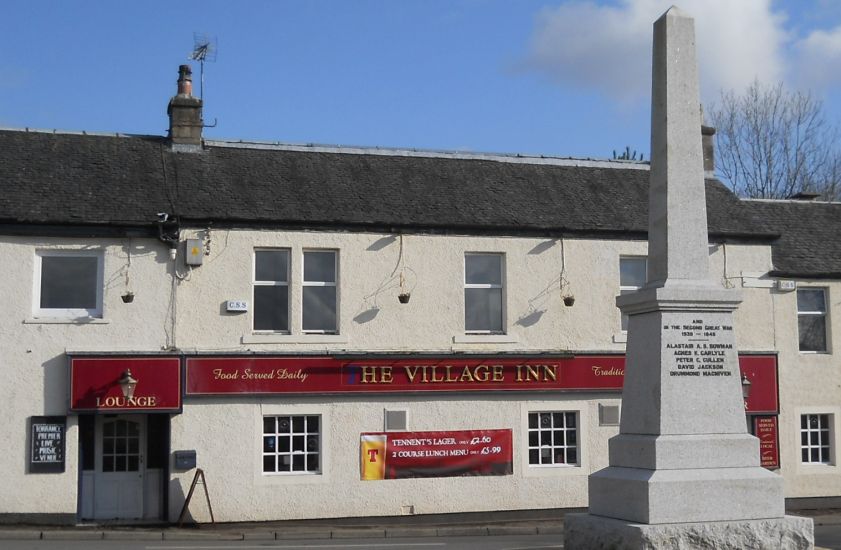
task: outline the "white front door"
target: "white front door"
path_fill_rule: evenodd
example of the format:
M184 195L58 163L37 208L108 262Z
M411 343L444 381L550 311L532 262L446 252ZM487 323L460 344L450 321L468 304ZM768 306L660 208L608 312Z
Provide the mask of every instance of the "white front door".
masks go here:
M94 519L139 519L143 517L143 488L145 436L145 415L126 415L124 416L97 416L96 437L96 457L94 487Z

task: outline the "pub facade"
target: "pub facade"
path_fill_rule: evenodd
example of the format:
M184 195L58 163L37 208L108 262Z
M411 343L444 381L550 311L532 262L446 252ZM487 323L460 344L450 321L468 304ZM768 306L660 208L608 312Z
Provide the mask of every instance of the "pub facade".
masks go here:
M162 137L0 130L0 184L8 200L0 203L0 276L7 313L0 322L2 350L0 462L10 479L0 497L0 521L177 520L200 469L217 522L586 507L588 474L607 466L608 440L619 430L626 328L614 297L645 285L648 166L640 163L216 141L192 135L188 123ZM841 412L838 313L841 204L798 201L744 201L711 177L707 181L710 271L722 286L741 289L742 302L734 317L740 373L718 369L723 350L701 344L675 353L686 379L728 375L743 389L746 429L755 434L762 465L783 476L790 505L831 506L841 494L841 478L836 457ZM189 118L199 105L182 83L170 106L171 125ZM203 498L194 498L185 513L197 522L211 519ZM680 329L699 337L728 327L686 325Z

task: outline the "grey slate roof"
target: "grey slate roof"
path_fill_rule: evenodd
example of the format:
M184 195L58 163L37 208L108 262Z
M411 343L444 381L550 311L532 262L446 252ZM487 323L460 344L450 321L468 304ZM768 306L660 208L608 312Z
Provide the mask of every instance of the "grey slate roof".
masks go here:
M157 212L176 214L184 225L227 224L233 226L435 231L469 234L535 234L624 238L646 238L648 170L621 163L544 163L465 155L412 155L393 153L239 145L214 142L199 153L175 153L164 137L99 135L0 130L0 233L10 226L104 226L156 228ZM840 206L811 203L764 203L740 200L718 181L707 180L708 223L712 239L770 240L783 235L774 248L775 265L784 275L841 276Z
M617 168L548 165L438 156L409 156L215 146L198 153L173 153L164 138L0 131L0 222L47 224L83 224L152 225L158 211L178 215L183 222L215 221L247 225L272 224L303 227L386 228L515 234L523 232L560 232L568 234L632 234L643 239L647 228L647 199L648 171L616 164ZM716 235L763 236L743 215L738 199L718 182L708 182L710 232Z
M774 245L772 250L775 275L783 277L808 277L841 279L841 203L834 203L788 200L784 201L744 200L744 204L754 217L759 228L779 232L781 237Z

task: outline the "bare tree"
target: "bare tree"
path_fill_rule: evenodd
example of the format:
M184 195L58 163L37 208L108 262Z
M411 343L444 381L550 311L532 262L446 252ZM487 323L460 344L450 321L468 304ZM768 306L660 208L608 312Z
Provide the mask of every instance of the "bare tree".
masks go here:
M737 194L754 198L785 198L799 192L818 192L824 200L840 199L841 192L841 151L836 143L839 136L838 128L829 122L824 114L822 102L808 93L786 91L781 83L773 86L765 85L755 80L741 96L731 92L722 92L719 103L709 110L710 120L716 128L716 168Z

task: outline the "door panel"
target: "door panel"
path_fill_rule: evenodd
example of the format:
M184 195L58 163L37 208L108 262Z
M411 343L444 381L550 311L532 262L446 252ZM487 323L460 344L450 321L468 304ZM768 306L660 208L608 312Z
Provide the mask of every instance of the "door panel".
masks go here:
M145 435L145 416L139 415L97 417L96 465L94 485L94 519L140 519L143 515L143 491Z

